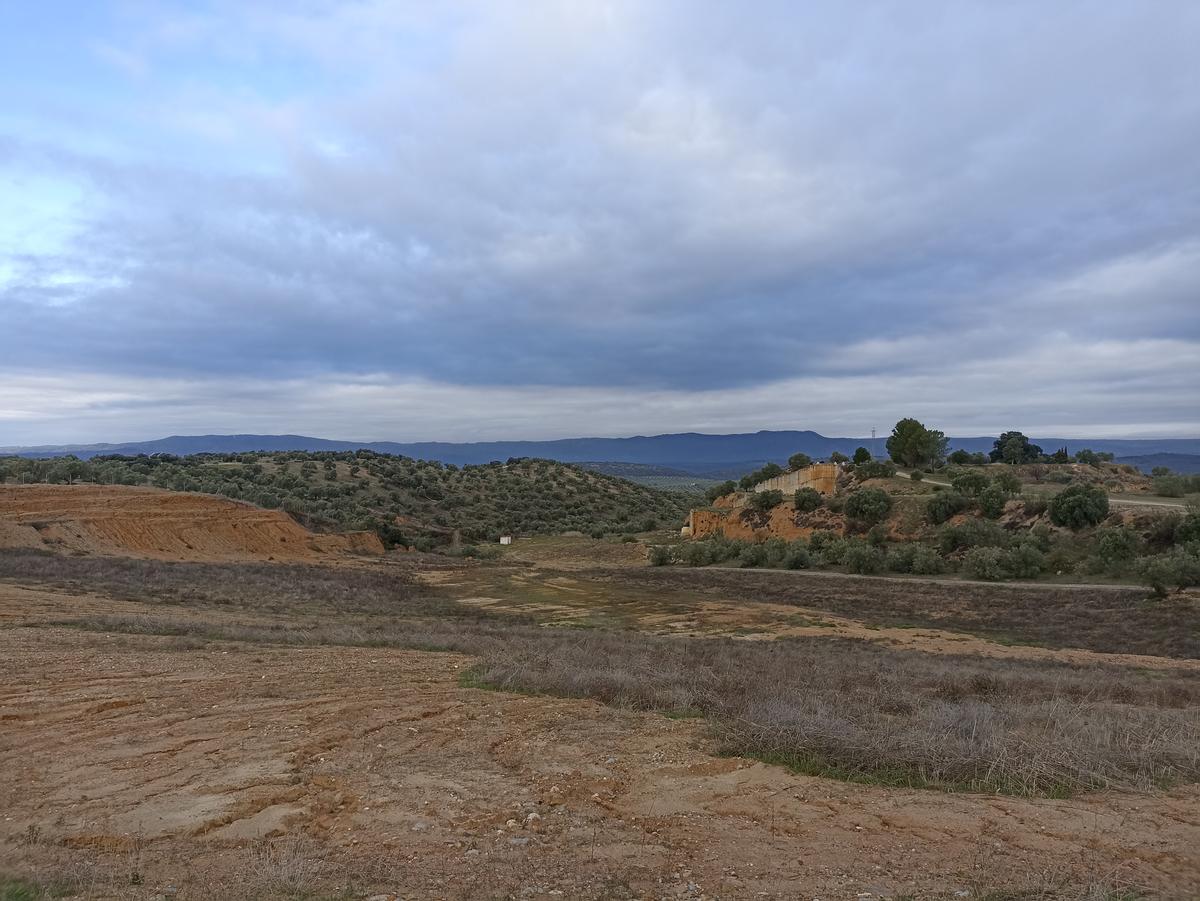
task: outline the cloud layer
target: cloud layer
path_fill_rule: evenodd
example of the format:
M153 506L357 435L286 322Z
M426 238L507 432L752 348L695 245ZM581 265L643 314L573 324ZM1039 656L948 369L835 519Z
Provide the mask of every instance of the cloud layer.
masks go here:
M859 434L914 411L957 433L1004 428L1113 435L1200 433L1200 91L1200 12L1194 4L871 4L813 12L781 1L738 12L726 3L615 2L407 4L375 3L136 5L83 14L70 28L28 11L0 43L0 246L0 427L13 442L146 437L173 431L304 431L363 438L519 437L798 426Z

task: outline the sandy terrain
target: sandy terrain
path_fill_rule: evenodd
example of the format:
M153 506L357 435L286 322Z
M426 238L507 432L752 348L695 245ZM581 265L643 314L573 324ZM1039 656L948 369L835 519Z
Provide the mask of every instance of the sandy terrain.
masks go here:
M0 859L7 869L83 874L113 897L155 897L170 885L181 898L235 897L235 885L269 892L355 873L362 892L400 892L403 897L782 897L853 898L907 893L928 897L1002 884L1092 880L1141 885L1172 898L1200 893L1200 796L1194 788L1153 797L1097 794L1062 802L885 789L812 778L742 759L713 757L702 724L616 710L592 702L512 695L460 687L459 675L472 661L458 655L333 647L288 650L230 644L189 651L166 639L11 628L0 631ZM2 588L6 607L23 599ZM269 836L291 836L289 841L263 845Z
M179 619L279 622L288 612L142 601L25 582L0 582L0 875L21 873L90 899L329 898L819 898L823 899L987 897L989 890L1032 889L1038 898L1077 897L1084 886L1135 887L1149 897L1200 898L1200 787L1148 794L1094 793L1062 801L887 788L806 776L751 760L721 756L704 722L617 709L589 701L480 690L462 680L474 659L456 654L338 646L296 647L74 630L54 623L76 616L166 614ZM660 599L643 587L587 580L586 565L639 565L644 550L634 545L523 545L503 570L462 561L426 568L424 579L479 607L537 614L541 621L628 627L690 639L723 634L753 640L816 634L867 639L926 653L1029 657L1084 664L1101 658L1143 668L1195 671L1195 661L1003 645L944 630L867 628L857 620L778 603L747 605L680 591ZM345 564L347 544L327 544L282 515L206 497L147 490L9 487L0 490L0 523L47 546L76 551L115 548L140 556L192 559L303 559Z
M120 554L178 560L310 560L341 553L380 554L384 551L375 533L319 534L308 531L286 514L212 496L135 487L80 485L0 485L0 547L48 548L78 553Z

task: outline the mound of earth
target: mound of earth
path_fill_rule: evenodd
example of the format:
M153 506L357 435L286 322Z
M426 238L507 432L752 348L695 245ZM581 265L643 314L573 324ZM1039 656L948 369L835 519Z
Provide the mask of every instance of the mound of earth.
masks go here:
M306 529L284 513L212 496L123 486L65 485L0 485L0 548L41 548L79 553L125 555L180 560L306 560L340 554L382 554L385 550L375 533L316 534Z

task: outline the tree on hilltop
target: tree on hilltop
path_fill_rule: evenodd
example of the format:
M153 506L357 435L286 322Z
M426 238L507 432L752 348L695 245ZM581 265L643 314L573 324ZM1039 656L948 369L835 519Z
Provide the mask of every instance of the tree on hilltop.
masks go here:
M910 467L919 467L940 464L945 458L948 438L941 431L926 428L921 422L912 418L906 418L898 421L886 443L886 448L892 460L899 464Z
M1043 454L1042 448L1031 443L1029 439L1022 433L1018 431L1009 431L1000 435L994 443L993 449L989 455L992 462L1002 462L1011 464L1030 463L1035 462L1041 458Z
M798 452L789 457L788 462L788 471L795 471L810 466L813 462L810 456L802 452Z

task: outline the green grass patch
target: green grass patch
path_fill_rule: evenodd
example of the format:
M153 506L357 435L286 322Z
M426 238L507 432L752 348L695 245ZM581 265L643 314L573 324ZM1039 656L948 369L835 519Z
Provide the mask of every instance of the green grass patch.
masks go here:
M60 884L38 882L18 877L0 876L0 901L42 901L67 897L73 894L72 889Z

